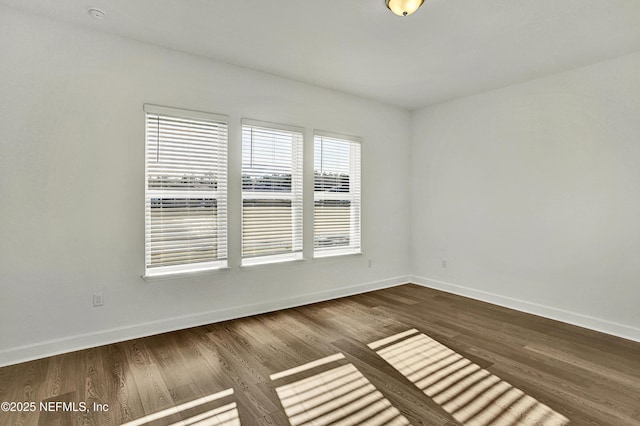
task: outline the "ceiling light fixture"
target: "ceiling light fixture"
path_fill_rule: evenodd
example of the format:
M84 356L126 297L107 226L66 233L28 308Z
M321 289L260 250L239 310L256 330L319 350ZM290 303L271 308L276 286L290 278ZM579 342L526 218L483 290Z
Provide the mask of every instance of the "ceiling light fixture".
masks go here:
M423 4L424 0L385 0L386 6L395 14L399 16L407 16L412 14Z

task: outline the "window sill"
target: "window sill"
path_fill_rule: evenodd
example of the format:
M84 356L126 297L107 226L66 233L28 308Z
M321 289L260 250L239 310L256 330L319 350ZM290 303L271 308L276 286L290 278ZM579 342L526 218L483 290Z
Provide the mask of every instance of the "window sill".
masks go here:
M349 252L337 253L325 254L318 256L319 255L314 255L313 260L334 259L342 258L356 256L362 256L364 253L361 251L357 252Z
M151 275L142 275L141 278L146 282L150 282L170 280L189 278L204 276L214 274L217 272L228 271L232 269L229 267L223 267L219 268L215 268L192 271L172 272L163 274Z
M269 267L287 264L293 264L305 262L306 260L304 257L299 259L281 260L269 262L253 264L245 265L240 265L240 270L251 270L263 267Z

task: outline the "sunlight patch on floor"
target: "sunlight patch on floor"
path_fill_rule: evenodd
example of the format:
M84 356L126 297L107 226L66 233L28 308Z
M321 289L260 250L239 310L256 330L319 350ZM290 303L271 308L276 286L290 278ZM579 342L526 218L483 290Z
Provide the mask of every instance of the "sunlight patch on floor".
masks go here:
M171 423L170 426L237 426L241 425L236 403L232 402L220 405L221 401L233 395L233 389L228 389L223 391L190 401L143 417L123 424L120 426L141 426L154 422L166 424L167 418L177 414L183 417L183 420ZM201 411L207 410L196 414L189 414L193 411Z
M331 424L340 425L410 425L408 421L362 374L353 364L347 364L334 367L325 367L321 372L275 388L292 426L307 425L327 425ZM336 360L345 359L340 353L287 371L294 370L298 375L302 372ZM288 376L287 374L278 373L272 376L280 378Z
M381 357L402 374L458 421L468 426L521 425L531 425L560 426L569 424L569 420L565 417L450 349L415 329L413 329L379 340L367 346L376 351Z

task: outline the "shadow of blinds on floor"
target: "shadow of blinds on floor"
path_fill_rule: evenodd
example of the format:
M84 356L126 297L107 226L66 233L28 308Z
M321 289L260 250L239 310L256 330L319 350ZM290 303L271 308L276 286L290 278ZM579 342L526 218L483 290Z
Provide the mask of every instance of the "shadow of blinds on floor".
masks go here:
M292 426L311 425L315 426L332 424L349 425L392 425L405 426L411 423L374 387L354 365L347 363L342 354L336 354L270 376L273 381L287 380L287 383L276 387L276 391Z
M139 426L151 424L167 424L170 426L240 426L241 424L236 404L234 401L228 402L229 397L233 397L233 389L229 389L203 397L172 407L166 409L123 424L120 426ZM175 421L176 417L183 419Z
M568 419L540 402L443 345L415 329L412 329L367 345L458 421L468 426L527 425L563 426L569 423Z

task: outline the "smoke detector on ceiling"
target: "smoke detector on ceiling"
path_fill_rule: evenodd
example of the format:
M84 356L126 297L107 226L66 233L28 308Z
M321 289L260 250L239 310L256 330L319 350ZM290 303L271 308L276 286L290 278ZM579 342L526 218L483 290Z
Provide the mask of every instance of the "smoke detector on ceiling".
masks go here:
M89 15L94 18L97 19L104 19L106 15L106 14L103 10L96 8L89 8L88 11Z

